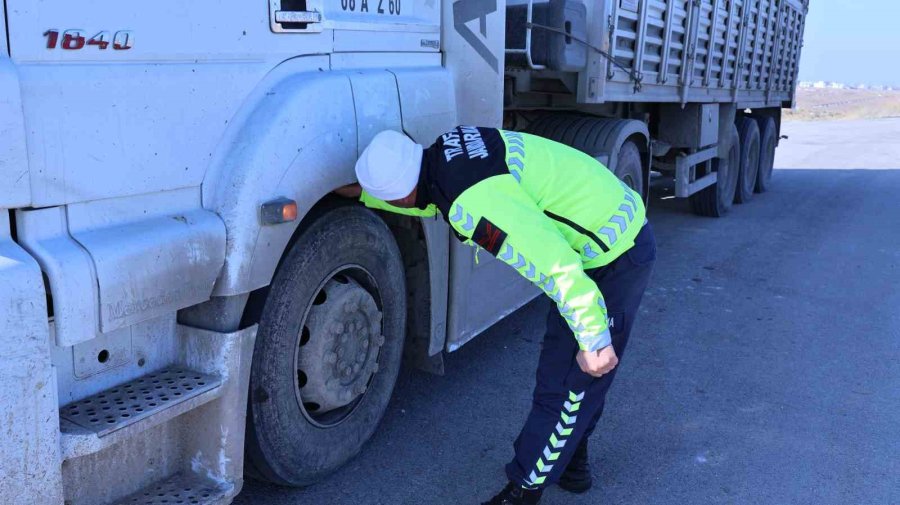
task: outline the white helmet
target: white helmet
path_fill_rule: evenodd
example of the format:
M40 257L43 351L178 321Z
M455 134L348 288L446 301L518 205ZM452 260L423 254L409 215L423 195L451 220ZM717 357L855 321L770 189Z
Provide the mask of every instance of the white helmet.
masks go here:
M376 135L361 155L355 166L358 181L365 191L376 198L386 201L398 200L407 196L414 190L418 181L423 153L423 148L404 134L391 130L385 130Z

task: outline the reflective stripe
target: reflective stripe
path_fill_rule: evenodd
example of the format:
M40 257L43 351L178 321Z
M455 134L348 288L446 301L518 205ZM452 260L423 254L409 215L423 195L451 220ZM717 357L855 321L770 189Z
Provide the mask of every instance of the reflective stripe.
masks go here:
M474 225L473 216L465 211L461 205L457 203L454 206L454 214L449 218L451 222L458 223L465 219L464 223L460 225L465 231L471 231L474 229Z
M614 229L608 226L604 226L597 232L607 237L607 241L609 244L609 246L614 246L614 245L618 239L618 235Z
M626 233L630 224L634 221L634 217L639 208L632 189L627 186L624 182L619 181L623 188L625 202L621 204L617 209L618 213L613 215L606 224L596 232L606 238L606 242L609 247L613 247L616 243L621 235ZM603 250L608 253L608 248Z
M634 213L637 209L637 205L632 196L627 191L625 197L631 205L624 203L619 206L618 211L623 214L614 214L605 225L598 230L598 234L603 235L607 240L610 247L614 246L618 240L619 236L624 235L627 231L629 226L634 220Z
M619 208L619 211L622 212L626 213L628 218L629 224L634 218L634 212L632 209L629 205L623 203Z
M569 436L573 431L578 418L575 414L580 408L580 403L584 396L584 392L577 393L569 391L568 400L564 402L561 412L561 422L556 423L555 432L551 433L548 444L539 455L535 467L522 485L527 488L532 489L543 484L554 466L551 462L558 460Z
M579 321L574 309L562 300L562 294L558 287L554 278L537 271L535 265L522 254L518 252L509 243L504 243L503 248L497 258L514 268L542 290L552 300L557 304L560 314L567 322L580 346L587 342L592 345L593 339L587 340L582 334L585 330L584 324ZM460 208L456 209L456 213L453 217L460 222L465 212ZM603 309L605 316L606 308L601 294L598 298L597 304Z
M526 266L526 261L524 257L520 252L518 255L517 253L517 262L511 266L517 270L522 268Z
M630 203L634 211L638 211L638 206L636 201L634 197L635 192L623 181L619 180L620 183L623 188L624 192L624 196L626 200Z
M593 352L604 348L611 345L611 336L609 328L608 328L599 334L594 336L575 336L583 350Z
M545 289L547 292L551 292L555 291L555 279L552 277L548 277L545 285Z
M528 270L524 274L527 279L532 280L533 280L536 274L536 272L534 264L529 262L528 266Z
M620 204L617 210L603 226L594 233L567 218L544 209L544 214L550 218L569 227L588 238L599 246L603 253L608 253L617 242L620 236L624 235L634 220L635 214L638 210L638 205L633 195L633 191L623 183L625 202ZM582 248L582 256L588 260L592 260L600 256L592 248L590 243L586 243Z
M637 208L637 204L635 199L631 193L631 191L629 187L625 193L625 198L631 205L632 207L636 212Z
M623 216L615 215L611 217L609 222L618 225L620 233L623 234L626 232L628 224Z
M521 175L525 170L525 164L526 152L524 139L520 133L514 132L502 131L507 148L507 166L510 173L515 178L517 182L521 184Z
M529 488L535 486L539 485L544 483L547 477L545 476L538 477L534 471L532 471L526 484Z
M547 294L552 300L558 304L561 302L561 298L560 291L556 290L552 292L548 292Z

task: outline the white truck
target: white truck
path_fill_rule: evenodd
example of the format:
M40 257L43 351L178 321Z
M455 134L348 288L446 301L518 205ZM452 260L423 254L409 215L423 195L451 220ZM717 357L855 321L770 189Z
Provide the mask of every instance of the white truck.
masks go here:
M496 0L162 0L140 3L103 0L5 0L5 21L0 27L0 504L227 503L240 491L245 473L282 485L308 486L352 458L376 429L392 392L401 360L435 373L442 371L442 353L453 351L538 293L503 263L482 258L452 239L443 221L382 215L335 197L331 191L354 180L353 161L377 131L400 129L424 145L458 123L532 131L585 150L646 196L652 179L674 178L676 195L689 198L696 213L717 216L769 185L782 108L792 104L808 0L516 0L508 5Z

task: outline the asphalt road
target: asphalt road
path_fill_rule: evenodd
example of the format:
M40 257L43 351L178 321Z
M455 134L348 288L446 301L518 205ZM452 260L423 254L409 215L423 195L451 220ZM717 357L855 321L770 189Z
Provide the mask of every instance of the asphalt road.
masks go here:
M900 119L823 123L788 123L777 160L774 189L733 210L725 220L703 219L690 214L685 201L654 198L650 215L658 237L659 260L626 356L610 396L607 412L591 441L596 489L576 497L552 487L542 504L884 504L900 502L900 211ZM402 371L393 400L378 433L359 456L336 475L306 490L285 489L248 481L236 505L335 504L472 504L488 498L506 482L502 467L511 456L511 444L527 412L548 301L538 299L446 359L447 375L436 377L410 370Z

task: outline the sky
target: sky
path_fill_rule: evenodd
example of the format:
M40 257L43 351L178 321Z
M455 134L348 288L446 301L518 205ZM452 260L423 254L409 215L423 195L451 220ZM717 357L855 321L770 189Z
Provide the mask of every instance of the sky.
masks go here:
M834 81L849 84L879 84L900 86L900 0L811 0L805 35L805 43L801 56L800 81Z

